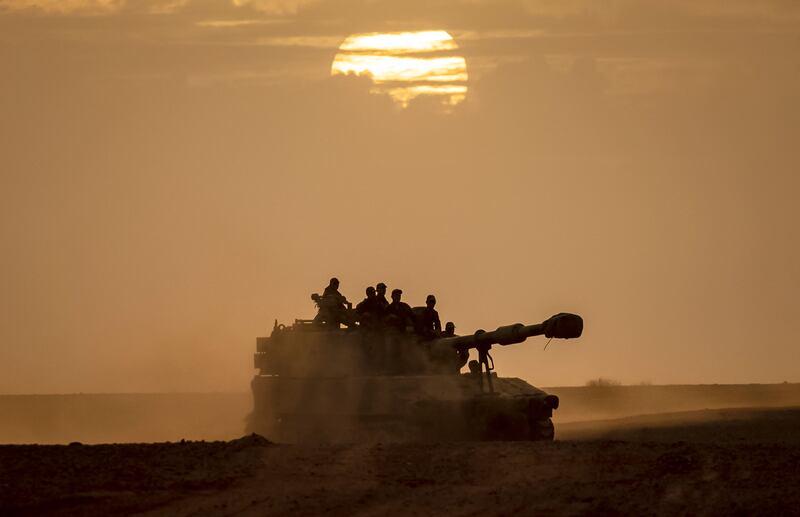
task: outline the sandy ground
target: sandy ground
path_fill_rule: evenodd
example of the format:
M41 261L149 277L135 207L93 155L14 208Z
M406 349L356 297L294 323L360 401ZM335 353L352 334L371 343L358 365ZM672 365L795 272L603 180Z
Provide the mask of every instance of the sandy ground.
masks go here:
M707 410L558 425L556 442L504 442L480 443L319 445L315 446L276 445L254 436L227 442L195 442L156 444L34 446L30 445L0 445L0 515L97 515L147 513L154 515L307 515L312 514L357 515L479 515L540 514L708 515L799 514L800 498L800 408Z

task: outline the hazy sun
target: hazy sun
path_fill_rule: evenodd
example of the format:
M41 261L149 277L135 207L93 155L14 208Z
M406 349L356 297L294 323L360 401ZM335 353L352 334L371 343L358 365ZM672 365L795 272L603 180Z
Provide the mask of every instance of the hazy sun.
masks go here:
M463 101L466 95L468 75L464 57L457 54L458 46L447 31L415 31L417 32L367 33L351 35L342 43L331 67L331 75L343 74L370 75L374 83L373 92L387 94L405 108L412 99L421 96L434 96L445 104L453 106Z

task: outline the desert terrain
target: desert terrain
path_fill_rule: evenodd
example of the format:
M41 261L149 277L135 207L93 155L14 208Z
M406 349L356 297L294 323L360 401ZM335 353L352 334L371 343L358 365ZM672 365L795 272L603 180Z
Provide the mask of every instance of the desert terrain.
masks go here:
M157 443L90 444L77 440L56 445L0 445L0 515L97 515L122 514L181 515L275 515L294 514L425 515L445 513L455 515L553 514L558 515L615 514L633 515L793 514L800 506L800 407L736 407L734 394L744 402L768 393L786 395L785 404L798 389L797 385L723 387L615 387L562 389L562 408L571 397L576 405L593 400L598 413L607 417L612 406L618 413L610 418L556 420L556 442L371 443L298 445L276 444L256 435L230 440L181 440ZM678 409L661 413L624 415L623 407L639 413L635 400L665 397L670 393L694 393L703 406L715 399L732 407ZM199 408L182 401L188 415ZM219 422L211 432L220 434L225 427ZM229 399L221 406L235 407Z
M234 393L69 394L61 395L0 395L0 444L62 444L78 441L84 444L160 442L187 440L231 440L239 438L246 432L246 421L253 404L250 393ZM782 383L777 384L725 385L615 386L583 387L545 387L545 391L559 396L561 403L553 418L559 438L566 428L564 424L668 413L681 413L707 409L800 407L800 384Z

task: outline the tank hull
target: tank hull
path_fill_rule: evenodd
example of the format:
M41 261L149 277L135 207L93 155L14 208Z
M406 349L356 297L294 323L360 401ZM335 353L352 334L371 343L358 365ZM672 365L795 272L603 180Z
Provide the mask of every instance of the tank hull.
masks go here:
M470 374L452 375L431 375L316 377L257 375L252 382L254 410L249 419L249 431L258 433L280 442L436 441L449 440L553 440L552 411L558 407L558 399L516 378L493 378L493 393L484 393L480 378Z

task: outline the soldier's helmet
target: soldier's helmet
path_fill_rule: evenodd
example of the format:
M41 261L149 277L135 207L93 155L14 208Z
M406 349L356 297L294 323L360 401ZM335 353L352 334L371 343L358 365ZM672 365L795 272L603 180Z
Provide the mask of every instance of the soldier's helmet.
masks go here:
M338 278L334 277L330 279L330 285L334 285L337 286L339 285L339 281Z

